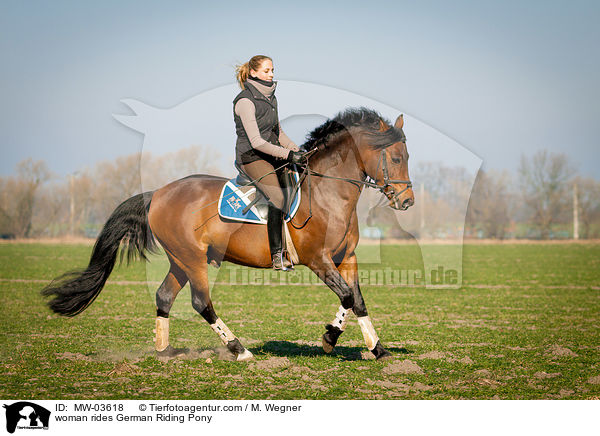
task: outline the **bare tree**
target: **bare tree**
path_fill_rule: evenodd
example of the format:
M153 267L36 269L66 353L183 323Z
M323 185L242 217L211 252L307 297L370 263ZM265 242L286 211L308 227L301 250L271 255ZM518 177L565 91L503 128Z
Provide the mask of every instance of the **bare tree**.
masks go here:
M68 199L68 186L63 182L54 181L53 183L48 183L41 186L36 195L36 205L32 219L32 229L31 236L38 236L53 237L61 235L66 231L67 226Z
M543 239L549 238L552 226L567 215L569 210L569 201L568 190L574 171L565 154L549 153L545 150L536 153L531 158L521 157L519 169L519 180L525 206L531 221L538 230Z
M93 187L91 190L91 199L94 203L91 218L96 222L104 222L117 205L126 199L141 191L140 170L140 154L136 153L130 155L119 157L113 161L106 161L98 163L92 171L83 171L82 173L93 180Z
M148 152L143 153L141 161L141 170L143 186L143 190L152 190L157 189L168 183L192 174L207 173L219 175L219 169L213 164L219 157L214 150L209 150L200 146L192 146L172 152L163 155L155 156Z
M581 225L581 236L586 239L589 238L597 237L600 231L600 182L590 178L577 178L575 182L577 186L577 194L579 206L579 214Z
M509 177L507 173L498 174L493 172L487 173L481 169L477 176L470 199L467 214L467 226L476 231L482 233L484 237L499 239L504 239L508 227L510 223L509 211L510 199L511 195L510 190Z
M32 219L35 203L36 193L40 186L50 177L50 173L46 165L43 161L34 161L30 158L20 162L17 166L17 175L2 180L0 186L2 190L2 203L0 206L0 218L2 226L2 233L16 236L17 237L28 237L31 231L32 225Z
M470 193L472 175L464 168L458 166L450 167L440 162L424 162L411 169L411 176L417 188L415 204L425 204L424 208L420 206L412 208L398 216L401 224L406 230L424 237L442 238L455 237L460 233L464 222L464 206L468 201ZM420 199L421 190L419 185L424 184L424 195ZM423 217L421 211L426 211ZM421 220L424 225L421 229Z

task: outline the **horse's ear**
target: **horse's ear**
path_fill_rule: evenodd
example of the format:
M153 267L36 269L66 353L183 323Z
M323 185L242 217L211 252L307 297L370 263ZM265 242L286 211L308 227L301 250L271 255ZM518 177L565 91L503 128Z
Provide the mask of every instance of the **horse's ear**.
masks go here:
M403 114L400 114L396 120L395 123L394 127L399 129L403 128L404 123Z
M381 118L379 121L379 130L384 131L389 129L390 128Z

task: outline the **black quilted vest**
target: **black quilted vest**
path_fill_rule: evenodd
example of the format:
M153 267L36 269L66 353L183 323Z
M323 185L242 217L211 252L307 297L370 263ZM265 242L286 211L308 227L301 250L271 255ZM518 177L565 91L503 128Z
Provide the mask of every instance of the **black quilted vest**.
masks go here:
M255 109L255 115L259 130L262 138L271 143L276 145L280 145L278 138L279 134L279 126L277 102L274 91L270 98L265 97L258 89L248 82L244 82L245 89L238 94L233 101L234 111L234 118L236 129L237 138L236 145L236 159L238 163L244 164L263 159L273 163L276 158L268 154L253 149L245 131L240 117L235 112L235 104L242 98L248 98L254 103Z

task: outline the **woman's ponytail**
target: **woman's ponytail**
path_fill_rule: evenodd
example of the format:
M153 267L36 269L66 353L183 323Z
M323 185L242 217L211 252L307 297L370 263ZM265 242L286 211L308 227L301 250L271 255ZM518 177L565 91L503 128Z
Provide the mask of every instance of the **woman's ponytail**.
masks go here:
M238 64L236 67L236 78L242 90L245 89L244 83L248 78L250 69L249 64L249 62L247 62L239 66Z
M244 82L248 79L251 69L258 71L263 61L269 59L272 63L272 59L270 57L263 55L257 55L252 57L249 61L241 65L236 65L236 78L242 90L245 89Z

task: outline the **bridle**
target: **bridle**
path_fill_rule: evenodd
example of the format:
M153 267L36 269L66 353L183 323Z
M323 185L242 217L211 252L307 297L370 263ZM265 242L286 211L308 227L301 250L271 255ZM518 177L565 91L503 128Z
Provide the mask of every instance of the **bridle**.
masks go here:
M377 189L391 201L397 209L402 209L398 204L399 196L413 186L411 180L406 180L390 179L389 177L386 148L382 149L380 155L375 175L376 178L380 167L382 168L383 176L383 184L378 184L376 179L369 180L368 174L366 180L362 180L332 176L314 171L310 169L308 160L317 150L316 148L306 153L307 160L301 175L292 195L293 198L303 182L304 178L307 179L309 198L309 215L301 226L297 227L290 219L290 223L297 229L303 228L312 216L311 176L315 176L325 178L344 181L351 183L359 187L364 186ZM401 191L396 192L392 184L405 184L406 186Z
M381 152L380 157L377 168L376 173L377 175L379 168L380 164L382 164L383 178L383 185L375 185L374 187L380 190L384 195L390 199L397 208L399 208L397 203L400 195L410 188L412 188L412 184L411 180L402 180L390 179L388 173L387 158L387 154L384 148ZM393 184L404 184L406 185L404 189L397 193L392 185ZM391 188L387 194L385 190L387 187Z

